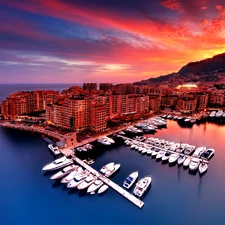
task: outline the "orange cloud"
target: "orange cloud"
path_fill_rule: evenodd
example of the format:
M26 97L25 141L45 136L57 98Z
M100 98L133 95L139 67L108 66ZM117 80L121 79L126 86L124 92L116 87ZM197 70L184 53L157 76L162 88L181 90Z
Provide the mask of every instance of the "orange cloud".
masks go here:
M4 27L5 31L8 29L17 34L22 29L25 36L29 36L37 40L51 41L54 46L62 46L65 50L65 52L60 49L60 57L68 57L74 60L81 60L90 61L96 63L93 67L90 73L93 77L101 77L105 75L111 76L116 72L117 79L122 74L125 76L130 76L132 80L137 80L137 75L141 75L140 79L148 78L148 76L156 76L179 70L181 66L191 61L199 60L225 51L224 12L224 8L220 5L215 5L214 9L217 14L208 16L206 14L210 9L204 0L197 4L193 1L188 1L190 5L186 6L181 1L175 0L166 0L161 2L161 8L170 12L168 18L157 18L150 15L151 14L144 15L140 12L133 14L124 15L123 13L99 7L94 9L77 3L67 4L63 1L55 0L42 0L36 1L32 4L23 1L21 2L11 0L7 4L11 6L35 14L62 19L67 21L96 29L110 29L114 31L139 36L144 38L137 40L125 40L124 35L112 36L108 42L103 37L100 41L90 42L79 40L68 40L38 32L37 28L29 23L23 24L15 28ZM192 8L200 15L197 19L188 14ZM76 46L82 46L83 52L76 51ZM56 51L49 51L54 55ZM92 53L87 51L92 49Z

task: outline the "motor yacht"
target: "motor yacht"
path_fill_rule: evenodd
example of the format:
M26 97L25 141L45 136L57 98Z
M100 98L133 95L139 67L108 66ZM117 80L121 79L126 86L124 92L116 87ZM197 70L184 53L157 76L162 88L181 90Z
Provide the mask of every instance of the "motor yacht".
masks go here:
M141 197L148 188L150 186L152 178L150 177L152 176L147 176L141 179L137 182L133 192L136 196Z
M185 147L179 146L178 149L177 147L175 151L178 153L182 153L185 149Z
M210 118L214 118L216 115L216 111L212 111L209 115Z
M179 164L177 165L182 165L186 159L187 158L183 155L180 155L177 162Z
M171 153L170 152L166 152L162 157L162 161L167 161L171 155Z
M72 180L67 184L67 188L76 188L84 179L90 175L90 172L86 170L84 170L76 174Z
M100 137L102 138L100 138L96 141L104 145L111 145L111 144L108 139L104 138Z
M156 159L161 159L165 153L166 152L162 150L160 151L159 152L156 156Z
M110 162L112 163L109 163L104 166L100 169L100 172L104 173L103 174L109 169L114 167L115 163L114 162Z
M108 142L110 142L112 144L116 143L115 142L113 139L106 136L103 136L103 138L108 140Z
M190 122L191 118L192 117L188 117L183 121L186 122Z
M147 155L151 155L152 151L151 148L148 148L147 151Z
M78 167L78 168L74 170L61 180L61 183L68 183L73 179L80 173L84 170L80 167Z
M53 175L52 175L50 179L53 180L61 178L67 175L79 167L73 164L71 165L70 165L64 168L60 171Z
M96 179L95 182L90 185L87 190L87 193L91 193L96 191L97 190L103 185L103 181L102 181L98 179Z
M177 120L178 118L178 116L174 116L173 119L173 120Z
M60 152L58 146L55 144L49 144L48 147L52 152L54 155L58 155L62 152Z
M179 154L175 153L171 154L171 156L169 158L169 163L171 164L176 162L179 157Z
M211 148L209 149L208 149L204 152L202 153L201 158L207 160L209 160L213 155L215 151L215 150Z
M199 157L206 151L206 147L199 147L194 151L193 156L195 157Z
M125 134L123 131L119 131L118 134L122 135L126 135Z
M215 117L219 118L220 117L222 116L224 112L222 111L224 110L218 110L218 112L216 112Z
M199 166L199 173L202 174L206 172L208 168L208 164L205 162L201 162Z
M189 164L189 169L192 171L194 171L198 169L200 163L200 159L196 158L192 158L191 161L190 166Z
M191 162L191 158L189 157L188 157L184 160L183 165L184 167L188 167L189 166Z
M181 116L179 116L177 120L179 121L183 120L183 117Z
M88 150L91 150L93 147L94 146L90 144L86 144L84 147Z
M88 187L92 184L97 180L97 177L96 177L91 174L87 177L87 178L82 181L77 187L78 190L80 190L84 189Z
M148 148L143 148L142 153L142 155L146 154L148 150L146 149Z
M134 184L138 177L138 171L132 173L124 180L123 187L124 187L128 189Z
M81 151L87 152L87 149L83 146L84 147L80 147Z
M103 187L102 185L98 191L98 194L101 194L108 190L109 186L108 188L108 185L104 184Z
M185 148L184 153L184 154L189 155L190 155L194 152L195 148L195 146L189 145L189 146Z
M69 159L64 156L60 158L55 160L52 162L46 165L41 169L44 171L50 171L62 168L63 167L67 166L73 163L73 160L71 159Z
M112 168L108 168L105 173L105 176L108 177L112 176L117 170L118 172L119 167L120 169L120 164L115 164Z
M159 152L160 150L157 148L155 148L153 152L152 150L152 156L156 156Z

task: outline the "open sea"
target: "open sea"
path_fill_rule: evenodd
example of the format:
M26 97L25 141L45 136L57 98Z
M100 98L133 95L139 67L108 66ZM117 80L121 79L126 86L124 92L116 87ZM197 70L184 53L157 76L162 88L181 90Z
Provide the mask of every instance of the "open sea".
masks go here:
M58 182L49 179L54 172L43 173L41 170L44 165L54 160L54 156L49 151L46 143L40 135L6 128L0 128L0 151L1 157L0 170L1 178L0 201L0 225L23 225L27 224L38 225L78 224L87 225L91 224L102 225L114 225L127 224L131 225L148 224L159 225L163 224L184 225L225 225L225 126L209 123L195 125L191 128L180 127L177 122L169 120L166 129L159 130L154 136L171 141L193 144L197 147L205 145L209 148L215 148L215 156L210 160L208 172L201 177L198 172L194 175L183 168L176 165L172 166L158 162L150 156L142 155L119 142L114 146L109 148L95 147L92 154L96 156L96 161L92 166L98 170L104 165L113 161L121 164L121 170L111 179L121 186L124 179L132 172L138 170L140 177L151 174L152 178L152 185L142 199L145 204L143 208L139 209L112 189L100 196L96 195L92 196L82 192L69 190L63 185ZM64 86L44 85L44 88L58 90L68 88L68 84ZM15 87L11 91L8 87L5 92L0 88L1 96L6 97L8 93L20 89ZM40 89L40 87L34 85L33 89Z

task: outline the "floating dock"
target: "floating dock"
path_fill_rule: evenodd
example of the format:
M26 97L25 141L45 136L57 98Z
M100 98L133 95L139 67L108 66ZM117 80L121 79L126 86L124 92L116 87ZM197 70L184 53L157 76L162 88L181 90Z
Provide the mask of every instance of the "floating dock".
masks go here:
M112 181L91 167L85 163L80 159L76 157L74 157L73 160L77 163L79 164L90 172L94 175L100 179L110 187L120 194L125 198L137 206L137 207L142 208L144 204L144 202L137 198L136 197L125 190L117 184Z

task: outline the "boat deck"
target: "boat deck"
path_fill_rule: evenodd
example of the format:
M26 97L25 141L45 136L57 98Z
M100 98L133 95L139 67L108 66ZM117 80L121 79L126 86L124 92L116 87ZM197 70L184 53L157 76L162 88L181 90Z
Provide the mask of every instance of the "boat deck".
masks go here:
M94 169L90 166L88 165L80 159L76 157L74 157L73 160L77 163L79 164L90 172L94 175L100 179L106 184L120 194L125 198L137 206L137 207L142 208L144 204L144 202L137 198L136 197L125 190L117 184L112 181Z
M155 145L147 144L147 143L135 140L136 143L137 142L141 144L144 144L149 147L154 147L158 149L163 151L173 153L171 154L176 153L178 154L186 157L187 158L192 158L201 159L201 158L189 155L187 155L183 153L179 153L171 150L167 150L161 147L153 146ZM120 135L116 134L118 135L115 136L120 137L125 140L127 140L134 141L134 139L130 138ZM204 163L209 163L209 161L204 159L203 160Z

